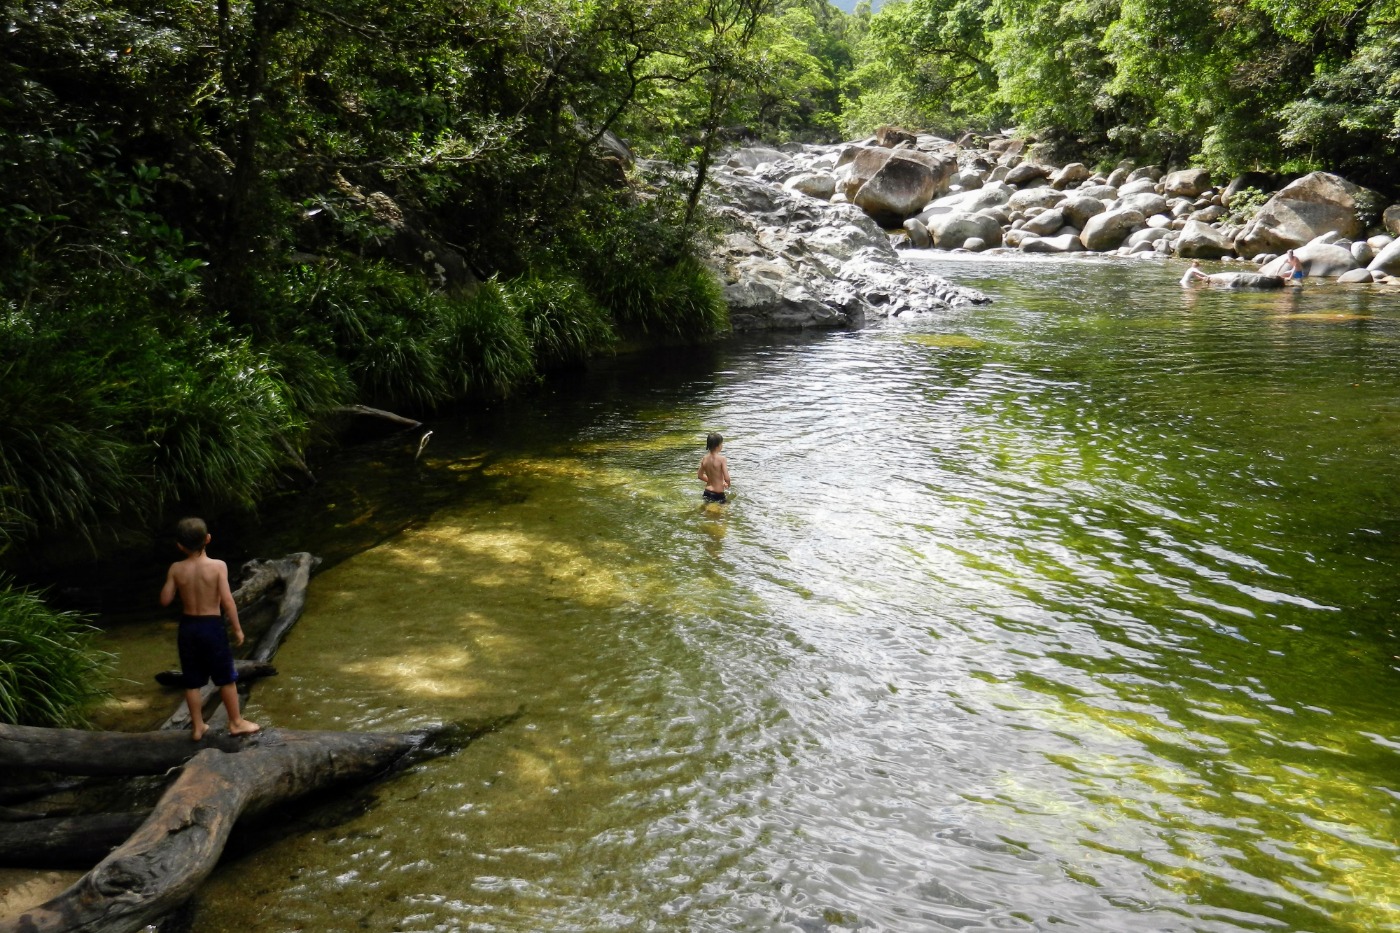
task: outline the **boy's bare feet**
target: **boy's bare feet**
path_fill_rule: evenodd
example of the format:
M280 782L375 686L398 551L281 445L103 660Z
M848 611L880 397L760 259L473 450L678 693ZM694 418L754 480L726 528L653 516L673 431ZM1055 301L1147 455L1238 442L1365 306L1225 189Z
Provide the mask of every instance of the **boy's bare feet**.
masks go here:
M230 723L230 734L234 736L245 736L255 734L261 730L260 724L244 719L240 719L237 723Z
M201 723L192 727L192 732L191 736L193 741L198 742L202 740L208 730L208 726L204 723Z

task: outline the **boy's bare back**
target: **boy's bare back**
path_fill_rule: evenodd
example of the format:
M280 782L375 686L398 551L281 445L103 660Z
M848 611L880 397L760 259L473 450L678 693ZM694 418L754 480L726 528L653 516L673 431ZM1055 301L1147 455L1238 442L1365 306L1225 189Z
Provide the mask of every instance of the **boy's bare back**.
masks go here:
M208 557L203 551L173 563L169 568L165 588L162 592L162 604L167 606L175 594L179 595L184 613L190 615L220 615L225 592L232 596L229 588L227 566L224 561Z
M731 484L726 458L716 449L705 454L701 461L697 473L697 477L705 482L705 488L711 492L722 493L726 491Z

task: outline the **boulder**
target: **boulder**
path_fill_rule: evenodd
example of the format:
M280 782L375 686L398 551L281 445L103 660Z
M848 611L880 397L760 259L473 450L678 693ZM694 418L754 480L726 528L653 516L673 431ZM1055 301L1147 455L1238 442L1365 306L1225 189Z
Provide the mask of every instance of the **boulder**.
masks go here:
M1177 254L1184 258L1217 259L1234 253L1234 243L1215 228L1196 220L1188 220L1183 228L1177 241Z
M1170 235L1169 231L1161 228L1148 227L1141 230L1136 231L1129 236L1125 244L1131 247L1136 247L1143 243L1151 245L1161 240L1168 239Z
M1002 227L993 219L984 215L965 212L955 212L929 218L928 227L935 248L949 250L964 247L966 241L973 238L981 239L986 245L999 246L1002 242Z
M1386 207L1382 215L1382 223L1387 232L1393 236L1400 237L1400 204Z
M1358 266L1349 249L1330 243L1311 242L1295 249L1293 254L1301 261L1305 274L1309 277L1336 277ZM1287 258L1284 254L1263 265L1259 270L1261 274L1283 276L1288 264Z
M1362 283L1369 284L1374 282L1374 273L1367 269L1361 268L1348 271L1338 277L1338 282L1345 284L1357 284Z
M883 226L896 226L920 211L938 191L945 188L956 164L951 158L935 156L910 150L870 150L890 152L889 156L851 198L854 203ZM858 167L866 156L862 153L853 164Z
M797 175L785 182L784 187L806 195L824 200L830 200L836 190L836 180L831 174L824 172L811 172Z
M1047 186L1038 188L1026 189L1014 192L1006 203L1009 210L1013 211L1024 211L1033 207L1054 207L1067 198L1065 194Z
M1121 198L1129 195L1143 193L1157 193L1157 184L1149 178L1140 178L1131 180L1118 188L1117 196Z
M1400 240L1396 240L1382 249L1368 265L1368 269L1374 272L1381 272L1390 275L1400 275Z
M1196 211L1188 215L1188 219L1208 224L1217 222L1224 216L1225 210L1221 205L1211 205L1207 207Z
M839 160L837 177L840 190L853 200L859 190L894 154L893 150L875 147L859 146L852 146L843 151Z
M1027 237L1021 244L1022 251L1026 253L1061 254L1081 252L1085 249L1078 237L1068 234L1047 237Z
M1084 163L1074 162L1066 165L1053 174L1049 180L1053 188L1063 190L1072 186L1076 186L1090 178L1092 174Z
M984 173L964 170L957 173L950 179L950 187L954 186L958 186L967 191L979 189L984 185Z
M1211 187L1210 173L1205 170L1198 168L1192 168L1169 173L1161 179L1164 194L1169 197L1182 197L1195 198Z
M1373 248L1365 241L1357 241L1352 244L1350 248L1353 258L1357 262L1358 266L1365 267L1374 259L1376 254Z
M1107 178L1105 184L1115 188L1119 187L1128 181L1132 168L1130 164L1121 164L1111 172Z
M770 163L774 164L789 160L789 155L779 150L765 147L751 147L736 151L731 155L726 164L731 167L743 167L752 169L763 163Z
M1139 211L1145 217L1150 217L1157 214L1164 214L1168 212L1167 201L1160 195L1150 192L1142 192L1138 193L1121 195L1113 207L1125 207Z
M1056 234L1065 223L1065 217L1059 209L1046 209L1026 221L1022 228L1029 234L1040 236L1050 236Z
M1210 284L1215 287L1238 289L1276 289L1283 288L1285 284L1281 277L1247 272L1228 272L1209 275Z
M1385 234L1380 234L1367 239L1367 243L1377 254L1392 243L1396 242L1395 238Z
M1360 215L1374 208L1377 201L1375 194L1330 173L1314 172L1287 185L1265 204L1237 238L1236 249L1242 256L1264 251L1277 252L1302 246L1322 234L1333 231L1352 240L1361 234L1364 226Z
M1143 179L1150 179L1154 184L1162 179L1163 171L1159 166L1152 165L1137 168L1132 170L1128 176L1128 181L1131 182Z
M1088 197L1106 201L1116 200L1120 193L1118 186L1102 185L1087 185L1075 190L1074 195L1078 197Z
M1087 249L1100 252L1115 249L1134 231L1144 225L1145 219L1140 212L1130 208L1114 208L1089 218L1081 234L1081 241Z
M964 241L963 249L973 252L980 252L988 248L987 242L978 237L973 237Z
M1272 192L1278 189L1278 179L1274 176L1267 173L1250 171L1235 177L1227 185L1221 194L1221 204L1228 208L1236 194L1248 188L1252 188L1264 192Z
M1103 212L1107 209L1105 204L1102 200L1077 193L1060 202L1057 206L1068 222L1082 229L1089 218Z
M918 138L915 134L901 128L889 125L885 125L876 130L875 137L875 146L892 149L903 144L911 146L917 145Z
M916 218L911 218L903 222L902 226L908 233L910 241L915 248L927 249L933 245L928 229Z
M1019 186L1036 179L1046 178L1054 169L1050 166L1032 162L1022 162L1009 170L1005 179L1008 184Z

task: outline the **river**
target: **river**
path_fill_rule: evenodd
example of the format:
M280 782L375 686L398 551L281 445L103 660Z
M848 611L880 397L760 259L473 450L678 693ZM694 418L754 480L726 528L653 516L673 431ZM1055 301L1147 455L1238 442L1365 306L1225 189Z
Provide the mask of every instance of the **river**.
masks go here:
M1180 289L1180 263L917 258L997 299L993 305L840 333L743 341L659 358L618 358L523 402L442 422L416 466L408 441L349 454L337 468L379 478L379 492L421 515L315 577L307 614L277 658L282 675L256 689L247 714L268 726L386 730L506 717L498 731L364 791L292 811L225 861L198 896L193 929L223 931L1049 931L1400 931L1400 309L1400 292L1325 286L1262 294ZM124 626L113 636L127 677L117 702L156 705L145 676L172 656L169 626ZM372 524L378 505L361 490L327 497L319 527L268 532L268 547L310 547ZM725 507L701 507L694 472L709 430L723 431L738 497Z

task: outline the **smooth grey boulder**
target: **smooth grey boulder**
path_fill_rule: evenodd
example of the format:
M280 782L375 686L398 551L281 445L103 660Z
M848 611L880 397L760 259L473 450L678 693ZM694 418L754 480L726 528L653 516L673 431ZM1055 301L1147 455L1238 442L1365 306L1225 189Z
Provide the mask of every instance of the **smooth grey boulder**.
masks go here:
M1119 186L1104 185L1087 185L1075 190L1074 195L1078 197L1088 197L1108 201L1118 199L1120 191Z
M1154 184L1162 179L1163 171L1159 166L1154 165L1150 165L1133 169L1128 176L1128 181L1131 182L1143 179L1150 179Z
M1187 219L1209 224L1219 221L1225 215L1225 209L1219 205L1210 205L1208 207L1195 211L1188 215Z
M1148 227L1141 230L1136 231L1127 238L1126 245L1130 247L1135 247L1141 244L1154 244L1160 240L1169 239L1170 232L1162 228Z
M1022 228L1028 233L1038 236L1052 236L1065 224L1065 216L1060 210L1051 208L1044 210L1026 221Z
M1379 196L1330 173L1313 172L1287 185L1270 199L1237 238L1236 249L1241 256L1263 251L1277 252L1304 245L1323 233L1334 232L1352 240L1363 232L1362 214L1378 210Z
M1367 239L1367 244L1377 253L1383 250L1397 239L1386 234L1378 234Z
M1353 257L1359 266L1366 267L1374 259L1376 254L1374 250L1367 241L1355 241L1350 248Z
M756 168L759 164L768 163L774 164L789 160L790 155L779 150L765 147L752 147L738 150L729 157L726 164L732 167Z
M1375 281L1373 272L1367 269L1362 268L1348 271L1338 277L1338 282L1344 284L1358 284L1362 283L1369 284Z
M1153 192L1140 192L1120 196L1114 206L1121 208L1125 207L1137 210L1147 218L1157 214L1164 214L1168 212L1167 201L1161 196Z
M1386 207L1382 215L1382 222L1384 227L1391 235L1400 237L1400 204Z
M1217 287L1239 289L1282 289L1285 284L1281 277L1247 272L1212 273L1209 277L1211 286Z
M1383 248L1367 266L1370 271L1385 273L1389 275L1400 275L1400 240L1396 240Z
M1118 187L1118 197L1121 198L1134 194L1147 193L1157 194L1157 186L1155 182L1149 178L1139 178L1130 181Z
M1035 162L1023 162L1009 169L1005 180L1008 184L1020 186L1037 179L1046 178L1054 171L1053 167Z
M1090 217L1104 212L1107 208L1103 200L1077 193L1060 202L1057 207L1063 214L1068 222L1081 229Z
M1105 184L1107 185L1116 188L1127 182L1130 174L1133 169L1130 164L1121 164L1108 175Z
M1182 197L1195 198L1211 187L1210 173L1205 170L1198 168L1190 168L1169 173L1161 179L1164 194L1169 197Z
M1294 254L1301 262L1305 274L1309 277L1336 277L1358 267L1349 249L1330 243L1311 242L1295 249ZM1283 276L1288 266L1287 254L1276 258L1265 264L1259 270L1261 274Z
M908 232L911 243L915 248L926 249L932 247L932 240L926 227L916 218L910 218L903 222L903 229Z
M973 237L964 241L963 249L972 252L980 252L986 250L988 247L987 243L979 237Z
M1064 166L1050 176L1050 183L1052 187L1062 190L1079 184L1089 179L1093 174L1083 163L1073 162Z
M1131 233L1145 224L1145 219L1139 211L1129 208L1115 208L1089 218L1081 234L1081 241L1087 249L1102 252L1118 248Z
M1234 243L1219 230L1197 220L1188 220L1182 229L1176 244L1177 254L1184 258L1217 259L1234 254Z
M962 248L967 240L974 238L981 239L984 244L991 246L1001 246L1003 236L1001 226L993 219L984 215L965 212L955 212L933 217L928 221L928 229L936 248L947 250Z
M1078 237L1068 234L1047 237L1028 237L1022 241L1021 250L1026 253L1051 254L1063 254L1081 252L1085 249Z
M964 170L956 173L952 178L950 182L950 187L954 185L959 186L967 191L979 189L985 184L984 173L974 171Z
M896 226L920 211L936 193L946 187L956 165L952 158L912 151L892 149L888 158L859 188L851 201L883 226ZM859 166L865 155L857 157L853 164Z
M1009 210L1013 211L1024 211L1033 207L1041 207L1046 208L1056 206L1066 198L1065 193L1047 186L1020 190L1012 194L1006 203Z
M786 181L783 186L787 189L797 191L808 196L825 200L830 200L836 189L836 179L830 174L825 172L802 173Z

